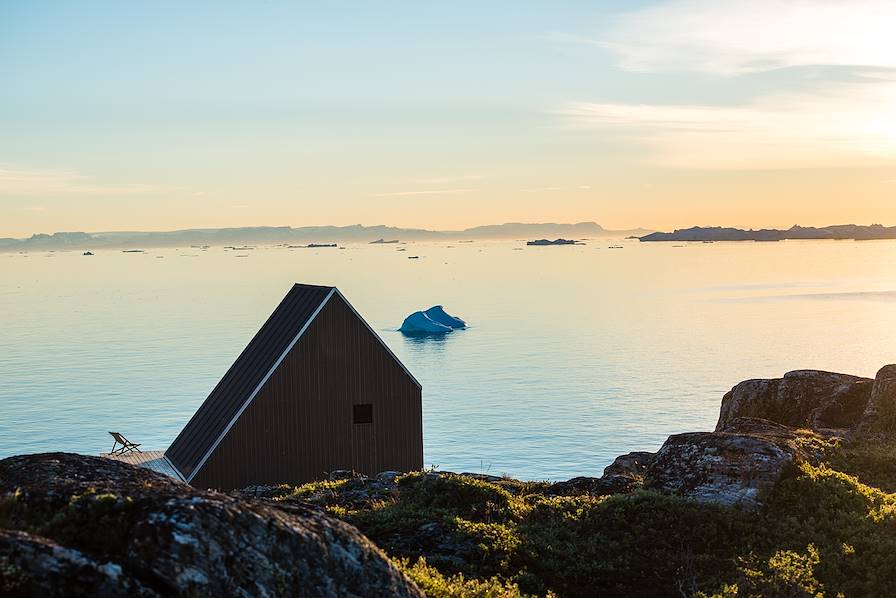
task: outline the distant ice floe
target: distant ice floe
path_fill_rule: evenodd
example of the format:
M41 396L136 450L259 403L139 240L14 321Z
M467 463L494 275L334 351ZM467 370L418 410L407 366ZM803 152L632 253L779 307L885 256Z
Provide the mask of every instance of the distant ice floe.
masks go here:
M527 246L542 246L565 245L577 245L584 244L583 242L569 239L559 238L554 240L542 239L527 241Z
M454 330L465 329L466 325L465 321L461 319L446 313L441 305L436 305L424 311L418 311L411 314L404 320L399 330L406 334L442 334L450 332Z

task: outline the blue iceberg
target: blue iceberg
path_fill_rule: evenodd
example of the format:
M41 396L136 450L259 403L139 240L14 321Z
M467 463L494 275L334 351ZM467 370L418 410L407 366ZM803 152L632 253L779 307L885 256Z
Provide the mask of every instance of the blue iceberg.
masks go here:
M417 311L408 316L402 324L399 330L404 333L411 334L438 334L450 332L454 329L431 319L422 311Z
M462 329L466 328L466 324L464 320L450 315L444 311L443 306L437 305L428 309L423 312L428 318L438 323L453 329Z
M466 323L461 319L450 315L444 311L443 306L434 306L424 311L418 311L411 314L404 320L399 330L404 333L409 334L442 334L450 332L454 330L466 328Z

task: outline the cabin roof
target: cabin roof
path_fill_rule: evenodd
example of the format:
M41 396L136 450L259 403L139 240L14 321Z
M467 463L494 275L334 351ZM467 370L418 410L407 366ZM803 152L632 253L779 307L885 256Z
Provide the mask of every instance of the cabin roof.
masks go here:
M178 481L182 482L186 481L180 473L171 463L162 451L129 451L131 452L113 454L109 453L101 454L100 456L110 459L149 469L168 476Z
M193 478L242 413L248 406L334 293L342 299L418 386L418 382L335 287L295 284L262 326L174 441L165 454L188 482Z

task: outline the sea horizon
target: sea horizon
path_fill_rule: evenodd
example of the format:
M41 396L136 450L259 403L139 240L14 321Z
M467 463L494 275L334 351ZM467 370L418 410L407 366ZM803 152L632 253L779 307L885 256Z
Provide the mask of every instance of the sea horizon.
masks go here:
M189 248L148 250L140 254L98 250L93 257L74 252L5 256L0 263L5 282L0 308L11 316L0 349L9 357L0 364L0 398L10 414L0 422L0 456L57 449L96 454L107 451L107 429L124 431L147 448L164 451L293 282L338 286L423 386L425 464L445 469L551 480L597 474L618 455L633 450L656 450L671 433L713 429L722 395L744 378L778 377L791 370L822 369L871 376L888 360L893 328L880 322L896 322L896 292L886 272L896 258L896 242L834 242L648 244L617 239L564 247L527 247L520 241L391 245L346 244L346 249L262 247L249 251ZM440 339L406 337L397 331L404 316L437 304L471 324ZM827 314L845 309L849 316L831 322ZM826 328L811 327L813 318Z

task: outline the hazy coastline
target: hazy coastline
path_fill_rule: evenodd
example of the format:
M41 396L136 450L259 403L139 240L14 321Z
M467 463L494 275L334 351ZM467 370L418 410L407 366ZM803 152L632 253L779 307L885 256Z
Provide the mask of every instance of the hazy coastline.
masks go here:
M878 224L873 224L868 226L848 224L822 227L804 227L797 225L785 230L779 229L769 229L749 230L727 227L694 227L686 229L678 229L671 233L657 232L639 237L642 242L673 241L692 241L696 242L711 241L750 241L771 242L787 240L873 240L896 239L896 226L888 227Z
M37 233L27 238L0 238L0 252L39 250L91 249L98 248L170 247L194 245L240 245L321 242L372 242L385 238L408 241L503 239L552 236L595 237L612 237L649 234L649 229L608 230L593 222L569 223L509 223L478 226L460 230L437 230L393 227L384 225L316 226L293 227L281 226L188 229L169 231L72 232L58 232L51 234Z

